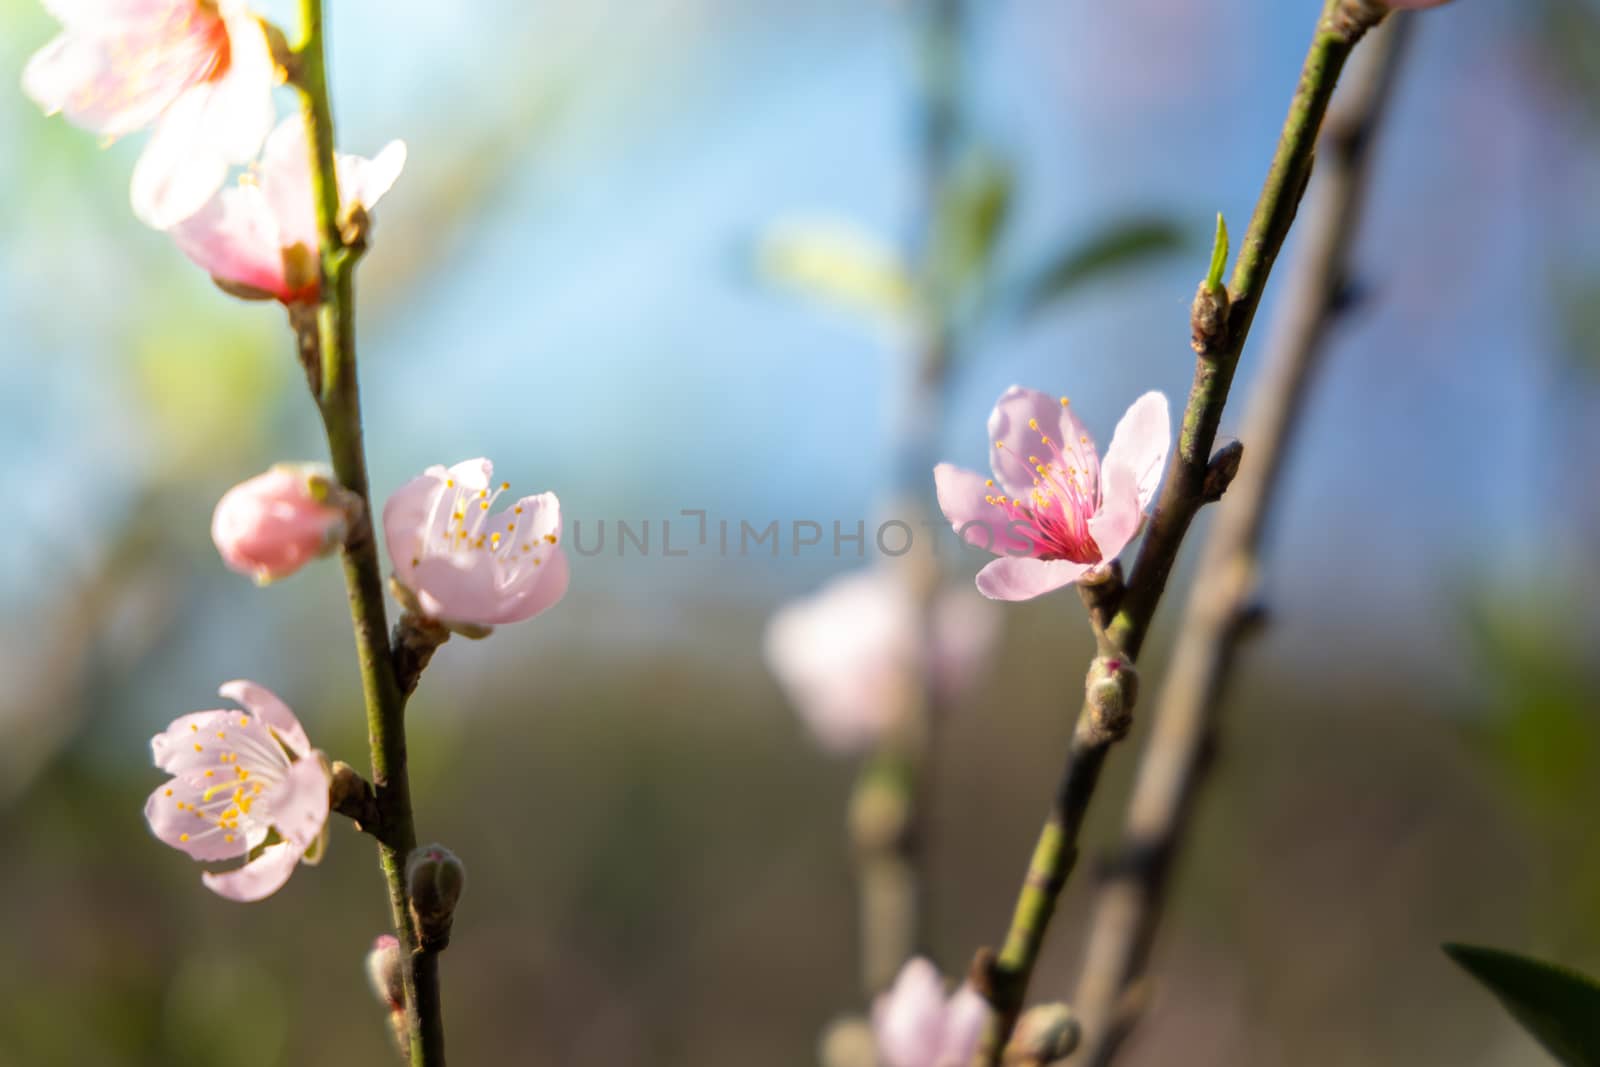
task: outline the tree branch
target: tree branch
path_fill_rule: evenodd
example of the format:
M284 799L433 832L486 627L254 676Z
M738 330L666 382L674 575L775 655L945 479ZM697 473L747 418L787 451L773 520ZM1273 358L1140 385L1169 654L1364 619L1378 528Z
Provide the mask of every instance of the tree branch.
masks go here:
M1376 33L1373 48L1330 116L1322 140L1325 171L1313 198L1282 318L1273 331L1263 375L1252 396L1242 435L1249 449L1207 544L1179 631L1180 635L1132 797L1123 842L1097 898L1083 972L1075 1004L1087 1032L1081 1062L1093 1067L1108 1065L1139 1016L1138 985L1146 967L1174 857L1193 817L1195 796L1215 746L1223 685L1252 615L1263 525L1328 329L1340 311L1352 238L1357 228L1369 169L1371 143L1398 63L1404 18Z
M1207 498L1207 472L1223 407L1266 284L1309 178L1317 135L1342 68L1368 25L1348 18L1350 0L1326 0L1265 185L1254 212L1226 295L1201 287L1192 322L1198 359L1177 445L1158 504L1114 618L1105 630L1101 656L1110 648L1129 661L1137 657L1191 521ZM1123 732L1103 729L1101 711L1086 699L1078 719L1054 803L1034 851L1003 949L987 966L975 965L995 1014L977 1061L997 1067L1019 1016L1056 902L1076 862L1080 830L1110 748ZM1131 714L1131 698L1121 710Z

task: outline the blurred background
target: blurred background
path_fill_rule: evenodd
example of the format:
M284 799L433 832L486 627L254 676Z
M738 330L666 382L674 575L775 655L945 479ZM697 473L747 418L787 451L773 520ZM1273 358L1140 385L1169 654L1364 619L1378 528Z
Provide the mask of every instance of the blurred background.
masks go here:
M868 561L833 551L830 523L872 522L896 473L912 349L891 282L831 271L829 255L916 247L926 230L915 5L841 0L683 0L329 4L334 89L343 149L368 154L399 136L411 153L360 275L362 372L374 490L384 495L426 465L488 454L518 491L557 490L570 519L612 526L604 552L574 557L572 590L556 612L440 651L409 714L420 833L461 853L472 878L444 965L451 1049L460 1064L809 1064L826 1020L861 1008L845 810L854 768L815 745L761 662L761 628L778 605ZM1277 506L1268 588L1273 623L1242 660L1223 754L1158 952L1154 1008L1126 1059L1134 1064L1542 1064L1542 1055L1436 947L1446 938L1495 943L1600 971L1600 517L1593 460L1600 442L1600 5L1590 0L1464 0L1420 20L1385 137L1358 256L1367 302L1339 328ZM146 739L237 676L285 695L329 754L366 764L358 685L338 568L325 564L262 592L222 567L206 535L219 492L278 459L323 455L280 309L230 301L126 206L139 139L105 149L12 91L0 94L0 434L9 549L0 555L0 914L0 1065L268 1065L390 1062L384 1021L362 978L362 952L388 920L371 841L337 823L327 862L250 908L207 894L191 861L150 838L140 808L156 783ZM1067 395L1101 440L1140 391L1187 391L1189 304L1219 209L1243 232L1304 54L1318 2L1131 0L1115 6L996 0L972 5L961 37L961 140L1006 203L979 240L930 445L942 459L982 467L988 409L1012 382ZM1012 605L980 695L951 710L941 732L933 797L930 948L948 974L1000 935L1056 775L1090 644L1075 597ZM685 510L784 530L782 551L664 557L659 524ZM35 0L0 0L0 68L12 80L57 26ZM1042 997L1071 992L1089 882L1070 890L1035 987ZM1135 748L1119 749L1087 834L1091 851L1112 841ZM617 554L616 520L656 526L650 553ZM791 552L788 525L799 518L829 529L820 548ZM951 544L943 563L960 584L983 562ZM1157 625L1144 674L1158 676L1171 633ZM1250 349L1234 396L1242 402L1260 352ZM292 4L262 8L292 26Z

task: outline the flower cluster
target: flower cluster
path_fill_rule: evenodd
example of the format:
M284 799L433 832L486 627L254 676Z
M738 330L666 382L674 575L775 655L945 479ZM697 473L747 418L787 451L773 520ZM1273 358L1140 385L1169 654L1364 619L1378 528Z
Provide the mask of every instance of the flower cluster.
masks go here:
M229 292L249 299L275 299L289 306L318 299L321 274L307 132L298 114L276 124L275 85L285 77L269 43L269 28L240 0L51 0L50 9L63 24L63 33L33 56L24 71L23 88L42 108L112 140L149 128L153 131L132 175L131 198L135 213L146 225L168 232L180 249ZM370 209L393 185L405 163L405 145L397 140L372 159L338 155L337 180L343 214ZM236 186L225 188L232 168L243 167Z
M276 300L291 308L316 304L322 297L322 254L311 132L299 112L276 124L273 92L290 60L271 43L284 39L238 0L49 0L64 31L31 59L23 75L24 90L46 110L111 139L149 128L153 134L132 175L132 203L139 219L170 234L178 248L235 297ZM156 765L172 777L148 799L145 816L156 837L202 862L245 860L236 870L205 873L204 885L230 900L257 901L280 889L298 864L319 860L325 842L333 777L328 763L284 701L254 682L234 681L221 690L245 710L204 710L181 716L151 742ZM551 492L523 498L495 513L491 508L510 484L491 485L492 465L482 459L428 470L395 493L382 512L397 596L423 633L485 635L495 626L530 618L560 601L568 585L559 502ZM263 585L289 577L317 558L372 537L368 503L320 464L279 464L223 493L212 516L212 538L225 565ZM334 156L341 224L363 217L395 183L406 161L405 145L396 140L373 158ZM246 165L235 185L226 184L230 168Z

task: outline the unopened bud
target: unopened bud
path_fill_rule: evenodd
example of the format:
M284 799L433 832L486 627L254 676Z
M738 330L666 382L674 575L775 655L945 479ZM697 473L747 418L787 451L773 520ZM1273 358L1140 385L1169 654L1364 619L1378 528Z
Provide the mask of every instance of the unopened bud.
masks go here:
M370 984L377 999L392 1011L404 1011L404 989L401 969L402 961L401 950L397 937L386 934L377 937L366 956L365 963Z
M374 791L364 777L345 761L334 761L331 766L329 797L331 810L350 818L356 822L358 829L376 833L378 829L379 815Z
M1125 736L1132 723L1132 717L1138 694L1138 678L1131 662L1122 657L1100 657L1093 662L1086 678L1086 702L1092 714L1091 725L1101 741L1116 741Z
M1224 286L1213 286L1203 281L1197 291L1191 310L1192 348L1203 357L1214 356L1223 349L1227 331L1230 302L1227 290Z
M1070 1008L1064 1004L1056 1003L1035 1006L1024 1013L1019 1021L1013 1038L1007 1049L1004 1062L1012 1067L1043 1067L1066 1059L1077 1047L1081 1032L1080 1025Z
M408 859L406 869L409 904L421 947L427 951L440 951L448 945L454 912L464 887L464 868L460 860L449 850L440 845L429 845L414 850Z

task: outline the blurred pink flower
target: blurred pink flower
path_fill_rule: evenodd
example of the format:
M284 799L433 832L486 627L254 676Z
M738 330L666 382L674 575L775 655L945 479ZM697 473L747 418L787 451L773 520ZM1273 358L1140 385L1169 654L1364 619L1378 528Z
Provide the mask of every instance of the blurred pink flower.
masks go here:
M223 287L236 295L261 299L274 298L286 304L316 301L320 288L319 236L311 179L309 151L304 118L297 114L282 121L266 140L259 164L241 176L238 185L221 189L193 216L174 226L170 232L179 248ZM373 159L340 154L336 161L342 206L345 211L358 204L370 209L387 193L399 176L407 157L404 142L392 141Z
M243 866L224 873L204 873L203 884L224 898L244 902L259 901L280 889L299 862L320 861L328 817L330 776L321 753L313 749L293 712L275 695L255 683L239 680L222 685L219 693L248 710L208 710L182 716L151 741L156 765L174 777L153 792L145 805L145 817L157 838L203 862L252 856Z
M988 1004L966 983L948 1000L938 971L927 959L915 958L905 964L891 989L877 998L873 1007L873 1024L879 1051L887 1067L967 1067L974 1056L989 1015Z
M492 465L487 459L473 459L447 469L435 465L400 488L386 502L383 517L385 537L400 594L429 619L468 631L527 619L555 605L567 591L569 568L561 544L560 502L552 492L526 497L495 514L490 510L510 483L491 488Z
M934 468L939 505L959 535L998 555L977 577L978 590L991 599L1023 601L1081 580L1097 580L1140 529L1147 508L1159 485L1171 440L1167 399L1157 392L1143 394L1120 420L1102 463L1085 428L1071 412L1066 400L1013 386L1002 395L989 419L993 481L946 463Z
M767 664L820 742L830 750L843 753L862 751L876 743L888 728L921 663L917 605L905 582L890 570L866 570L835 579L813 595L786 605L770 619L764 640ZM955 699L974 682L998 635L1000 620L992 606L953 591L938 595L932 617L932 680L941 698Z
M313 494L313 481L319 479L332 488L332 474L319 465L278 465L230 489L220 498L213 515L211 532L214 542L226 566L263 584L292 575L309 561L327 553L345 538L348 521L344 510Z
M224 182L229 166L253 159L270 129L275 114L271 96L277 70L261 23L240 0L46 0L46 5L63 25L63 32L31 58L23 73L23 90L51 115L60 112L73 123L113 139L152 125L155 130L133 173L131 195L134 211L148 225L163 230L198 210Z

